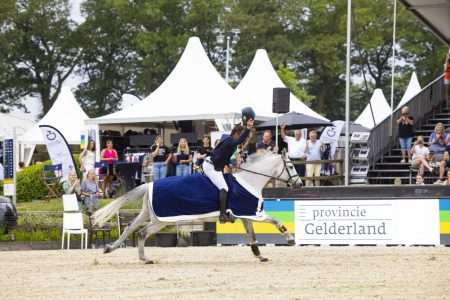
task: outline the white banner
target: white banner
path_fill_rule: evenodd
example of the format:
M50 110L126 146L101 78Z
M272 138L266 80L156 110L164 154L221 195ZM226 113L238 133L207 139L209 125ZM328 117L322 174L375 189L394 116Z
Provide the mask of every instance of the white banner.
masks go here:
M69 174L72 170L76 170L74 161L69 146L64 137L57 129L51 126L47 125L39 125L44 138L44 141L47 147L48 152L53 165L62 164L62 174L63 180L67 180Z
M335 152L338 145L338 141L345 122L342 122L336 121L334 126L329 126L324 129L321 134L320 139L320 140L322 144L326 144L327 143L331 145L331 157L333 160L335 156Z
M332 201L295 201L295 208L296 244L303 244L419 244L440 245L439 218L439 199L420 200L415 198L409 200L354 200Z

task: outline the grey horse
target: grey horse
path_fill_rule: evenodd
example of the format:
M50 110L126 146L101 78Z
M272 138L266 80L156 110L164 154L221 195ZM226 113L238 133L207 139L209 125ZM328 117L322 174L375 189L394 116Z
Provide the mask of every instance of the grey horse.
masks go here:
M145 240L150 236L158 232L168 225L183 224L189 223L196 220L217 222L218 218L219 212L215 211L201 217L195 216L183 216L183 220L169 221L158 219L152 206L153 188L153 183L148 183L137 187L123 196L118 198L104 207L94 213L91 218L93 224L101 226L115 215L123 205L136 199L143 197L143 203L141 211L138 215L115 242L105 247L104 253L109 253L120 247L129 235L142 225L146 224L138 233L138 247L139 259L148 264L154 263L145 256L144 249ZM241 186L254 195L262 202L262 190L269 180L274 178L293 185L302 184L292 163L287 160L280 155L271 152L263 151L250 156L240 170L233 175ZM293 236L282 223L270 216L266 215L264 211L260 211L256 218L235 216L241 220L245 228L253 254L257 258L262 262L269 260L262 256L258 247L252 222L255 221L273 224L287 240L289 245L294 245L294 240Z

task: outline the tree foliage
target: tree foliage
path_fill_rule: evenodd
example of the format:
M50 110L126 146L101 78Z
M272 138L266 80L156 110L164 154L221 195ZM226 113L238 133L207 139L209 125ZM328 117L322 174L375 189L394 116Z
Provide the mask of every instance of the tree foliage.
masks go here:
M55 99L64 80L74 72L83 79L76 92L77 98L92 117L119 110L122 96L126 93L142 98L156 89L164 80L176 64L189 37L193 35L200 37L208 55L218 70L224 73L226 44L217 40L217 36L238 29L240 33L232 42L231 77L236 85L245 73L257 49L266 49L281 79L301 99L315 110L331 119L342 119L344 114L346 31L346 1L334 0L85 0L81 9L86 20L78 26L70 19L67 0L3 0L0 4L0 103L1 109L20 106L24 96L39 96L46 112ZM352 115L356 116L367 103L374 89L382 88L386 96L390 94L392 42L392 0L353 0L352 66ZM397 65L395 98L397 103L403 93L412 71L416 71L422 84L428 83L440 73L446 49L411 13L399 5L397 24Z

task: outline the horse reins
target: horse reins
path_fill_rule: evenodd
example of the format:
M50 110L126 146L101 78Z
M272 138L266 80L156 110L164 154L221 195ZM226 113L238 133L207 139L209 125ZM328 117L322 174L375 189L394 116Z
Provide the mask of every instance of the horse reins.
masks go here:
M291 179L296 178L296 179L294 182L294 183L298 181L298 179L299 175L294 175L294 176L289 172L289 168L287 167L287 163L283 158L283 161L284 165L282 170L278 176L276 177L265 174L258 172L250 170L240 167L236 167L236 169L240 170L257 175L263 176L268 178L277 180L286 183L289 187L289 185L293 180ZM284 172L285 170L288 174L289 178L286 180L280 178Z

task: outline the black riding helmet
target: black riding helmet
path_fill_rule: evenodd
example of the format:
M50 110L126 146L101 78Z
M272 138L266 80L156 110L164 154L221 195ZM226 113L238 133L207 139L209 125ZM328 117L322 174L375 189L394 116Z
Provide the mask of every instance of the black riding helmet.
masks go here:
M254 120L256 115L254 111L251 107L247 107L243 108L241 112L242 112L242 118L243 124L247 124L246 123L249 119L253 119Z

